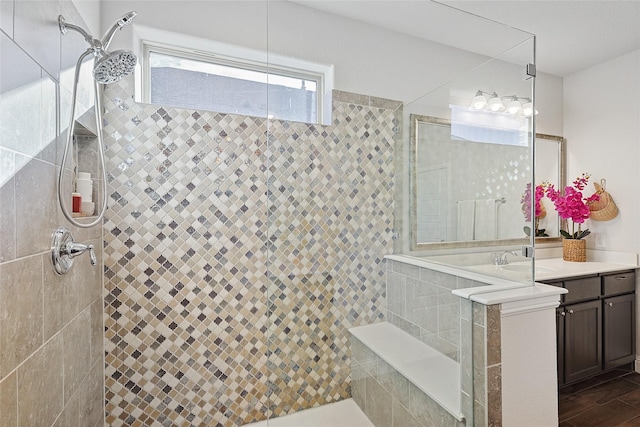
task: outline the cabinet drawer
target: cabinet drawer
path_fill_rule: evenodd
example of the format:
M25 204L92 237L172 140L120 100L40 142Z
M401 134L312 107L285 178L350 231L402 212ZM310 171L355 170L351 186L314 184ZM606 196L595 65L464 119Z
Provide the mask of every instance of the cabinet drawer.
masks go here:
M601 278L596 276L597 277L589 277L564 281L564 287L568 290L568 294L564 295L564 303L570 303L592 299L598 299L601 291Z
M604 296L633 292L635 291L635 272L625 272L604 276L602 277L603 281L603 287L602 292Z

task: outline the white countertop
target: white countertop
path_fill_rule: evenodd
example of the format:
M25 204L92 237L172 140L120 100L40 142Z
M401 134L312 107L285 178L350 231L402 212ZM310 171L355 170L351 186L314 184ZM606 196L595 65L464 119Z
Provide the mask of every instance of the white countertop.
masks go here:
M518 286L525 284L531 284L533 279L531 260L517 261L511 261L508 265L498 266L489 263L487 255L477 258L487 261L482 263L472 264L466 263L456 264L454 256L447 256L447 262L440 262L438 257L420 257L409 255L386 255L386 259L397 261L420 267L426 268L493 285ZM535 261L535 281L541 281L633 269L638 268L638 255L634 253L627 253L592 250L588 250L587 262L574 262L564 261L561 257L555 256L562 253L537 250ZM465 255L460 258L465 260L469 257ZM515 259L524 259L520 257Z
M439 262L429 257L418 257L406 255L389 255L385 258L462 277L489 285L463 289L454 290L453 294L485 304L495 304L533 299L555 297L567 292L566 289L537 283L533 287L532 261L535 263L535 282L548 281L564 278L634 269L638 268L638 254L600 251L588 251L587 262L569 262L557 257L548 258L538 257L534 260L529 260L514 262L501 266L490 264L464 265L453 265ZM554 254L547 253L540 251L541 256Z
M534 259L535 269L535 281L540 282L571 277L583 276L587 275L633 269L637 268L637 265L629 263L620 263L593 261L581 262L575 262L565 261L560 258L554 258L550 259ZM500 266L494 265L487 265L467 266L462 268L481 273L522 282L525 279L532 280L532 276L533 266L531 261L522 261Z

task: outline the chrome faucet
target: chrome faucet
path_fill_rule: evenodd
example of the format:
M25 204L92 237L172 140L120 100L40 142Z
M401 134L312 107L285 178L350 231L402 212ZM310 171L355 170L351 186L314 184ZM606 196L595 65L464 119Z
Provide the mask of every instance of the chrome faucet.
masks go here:
M56 273L60 275L65 274L70 270L73 265L74 258L79 256L86 252L89 252L90 262L93 266L97 265L97 260L93 245L87 245L75 242L70 231L63 227L59 227L54 232L52 236L51 253L52 262Z
M511 254L511 255L515 256L519 255L514 251L502 251L500 252L494 252L490 254L491 259L493 264L498 266L503 265L507 265L508 263L507 255Z
M66 247L61 250L61 253L67 255L72 259L82 254L87 251L89 251L90 261L91 265L95 266L97 264L97 260L94 249L94 245L87 245L79 243L71 242L66 244Z

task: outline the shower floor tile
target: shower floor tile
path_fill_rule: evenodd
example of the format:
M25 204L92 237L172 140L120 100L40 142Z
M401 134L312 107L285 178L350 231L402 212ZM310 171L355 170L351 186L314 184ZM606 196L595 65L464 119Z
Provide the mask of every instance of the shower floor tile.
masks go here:
M375 427L352 399L347 399L342 401L302 411L289 415L255 423L245 425L244 427Z

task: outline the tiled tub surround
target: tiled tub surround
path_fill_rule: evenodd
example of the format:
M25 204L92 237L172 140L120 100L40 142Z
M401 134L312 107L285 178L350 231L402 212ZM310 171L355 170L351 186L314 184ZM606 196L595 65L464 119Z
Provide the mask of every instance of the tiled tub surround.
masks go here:
M104 426L104 389L102 275L102 228L78 229L69 225L57 206L56 180L62 150L58 141L62 140L68 123L69 87L61 77L70 56L75 56L86 49L86 44L78 51L73 39L62 39L55 17L63 13L72 23L83 24L80 16L70 1L42 2L3 1L1 5L0 60L0 160L0 426ZM63 276L56 275L51 264L51 235L58 225L70 229L76 241L94 245L98 261L98 266L91 266L87 255L77 258L71 271Z
M387 257L387 283L388 321L392 324L459 363L460 372L456 379L460 395L461 411L467 425L487 426L488 413L485 396L487 372L486 344L487 336L485 307L478 305L472 311L472 302L452 294L452 290L486 286L490 284L454 275L455 268L448 273L420 266L403 256ZM430 418L415 407L409 412L419 425L456 425L459 421L422 392L414 385L412 386L415 392L426 405L432 408L431 414L439 414L437 421ZM499 317L497 323L493 315L491 336L495 337L497 327L499 335ZM496 382L500 378L493 376L490 389L494 391ZM381 385L382 389L394 396L393 390ZM411 383L411 377L394 381ZM500 371L492 365L492 373ZM495 349L495 339L491 348ZM377 426L382 427L387 424L383 423ZM490 407L495 410L495 403ZM495 417L495 411L490 414Z
M485 286L488 284L476 281L411 264L405 261L403 255L386 259L387 267L387 316L389 322L456 361L460 361L460 298L452 294L452 290L457 289Z
M392 272L400 274L405 280L396 283L406 283L408 279L431 278L425 282L437 282L458 298L459 336L458 358L460 365L460 402L466 425L482 426L493 425L526 425L532 426L557 424L557 395L555 332L555 309L564 290L545 285L528 286L502 278L487 276L452 266L428 262L424 259L400 255L391 255L386 257ZM420 327L402 320L397 324L418 339L421 335ZM428 425L448 425L449 421L443 420ZM388 301L392 299L392 289L388 288ZM395 394L390 388L385 393ZM517 414L527 414L523 418ZM390 321L395 317L389 314ZM530 376L533 369L535 376Z
M106 380L107 424L232 426L281 415L350 397L350 367L348 328L383 320L385 307L384 255L392 250L394 155L394 129L398 127L398 103L334 92L333 126L321 126L137 104L132 101L133 81L128 78L105 89L106 140L111 203L105 226Z
M405 427L462 426L502 426L500 305L487 306L461 298L461 313L460 322L463 339L460 364L452 360L402 331L393 331L394 326L384 322L351 329L352 367L352 394L354 399L376 427L401 426Z
M391 426L420 425L431 426L436 425L449 426L464 425L460 407L460 364L387 322L378 323L350 329L352 354L352 392L354 399L377 427Z

